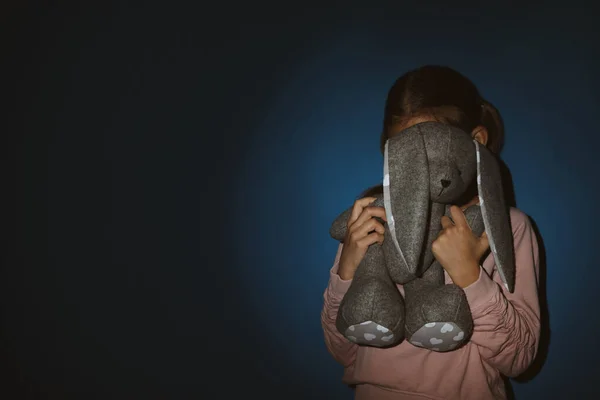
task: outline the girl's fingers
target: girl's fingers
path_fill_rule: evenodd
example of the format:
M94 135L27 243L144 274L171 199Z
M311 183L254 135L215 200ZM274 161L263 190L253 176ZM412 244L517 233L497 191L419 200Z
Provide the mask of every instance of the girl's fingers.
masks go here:
M365 236L374 231L384 235L385 230L383 226L380 222L373 218L368 220L360 226L357 226L355 231L360 239Z
M365 248L375 243L382 243L384 238L384 235L377 232L373 232L368 235L357 242L357 244L361 247Z
M375 207L369 206L364 208L362 212L356 221L348 227L350 230L357 229L365 223L370 219L376 217L380 218L385 221L386 219L385 209L382 207Z
M452 221L449 217L445 216L442 216L441 221L441 222L443 229L446 229L454 225Z
M351 215L348 221L348 227L349 227L358 219L362 212L365 207L372 203L377 199L373 197L366 197L355 201L351 214Z

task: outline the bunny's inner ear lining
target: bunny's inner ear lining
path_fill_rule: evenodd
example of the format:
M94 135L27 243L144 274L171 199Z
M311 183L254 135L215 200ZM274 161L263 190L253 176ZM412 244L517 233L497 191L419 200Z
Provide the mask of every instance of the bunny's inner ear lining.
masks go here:
M498 272L507 290L512 292L514 288L515 269L513 239L509 211L504 202L502 183L498 164L493 155L474 140L477 153L477 181L479 192L481 211L491 251L495 260Z
M391 238L405 267L408 268L407 262L401 249L396 235L395 222L394 217L392 213L392 209L390 189L389 153L389 140L385 142L384 153L384 176L383 183L384 205L386 213L387 222L391 236Z

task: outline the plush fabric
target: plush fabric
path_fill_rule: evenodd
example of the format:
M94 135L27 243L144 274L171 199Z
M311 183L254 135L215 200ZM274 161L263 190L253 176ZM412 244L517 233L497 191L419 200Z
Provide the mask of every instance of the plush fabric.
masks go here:
M508 207L504 203L499 167L495 156L460 129L436 122L425 122L408 128L387 141L384 152L383 193L372 205L386 209L385 237L383 243L370 246L356 273L342 301L336 322L337 329L350 340L361 345L380 347L394 346L405 339L417 346L436 351L451 351L463 345L469 340L473 327L470 309L464 291L457 286L444 284L444 271L431 252L431 245L441 230L441 218L444 214L450 216L449 206L462 199L476 183L481 203L465 210L468 223L477 236L486 231L499 273L509 291L514 289L514 255ZM351 207L339 215L331 226L330 235L343 243ZM396 284L404 285L404 298L398 290Z

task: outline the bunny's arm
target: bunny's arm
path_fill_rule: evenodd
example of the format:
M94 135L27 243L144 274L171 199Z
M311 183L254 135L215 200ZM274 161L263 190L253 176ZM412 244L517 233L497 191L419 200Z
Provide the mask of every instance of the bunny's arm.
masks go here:
M537 240L528 217L517 209L511 209L516 265L516 280L514 293L504 290L504 284L496 272L491 278L486 272L484 268L480 268L480 275L478 280L464 289L472 312L474 327L471 342L477 345L483 359L507 377L516 377L525 371L532 363L538 351L540 332L540 307L538 295L539 275L539 260ZM493 263L493 258L489 256L484 265L489 263Z
M353 207L349 207L336 218L332 224L330 228L330 236L336 240L343 242L347 232L347 227L348 221L353 211ZM380 194L379 196L375 196L376 200L367 207L384 207L383 198ZM374 218L383 224L385 222L378 217Z
M329 283L324 293L324 304L321 314L321 322L324 333L326 347L335 360L347 369L353 367L356 356L358 345L351 342L342 335L336 327L336 320L338 311L343 297L352 282L343 280L336 274L343 245L339 244L338 251L333 266L330 272L330 278Z

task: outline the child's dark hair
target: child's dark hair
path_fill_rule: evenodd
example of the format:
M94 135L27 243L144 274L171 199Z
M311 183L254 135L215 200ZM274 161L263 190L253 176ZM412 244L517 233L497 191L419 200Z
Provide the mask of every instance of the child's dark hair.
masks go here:
M486 147L497 154L501 151L504 135L504 126L498 110L481 96L475 85L466 77L449 67L432 65L427 65L408 72L397 79L389 91L385 105L382 134L380 142L382 153L392 127L401 124L411 118L419 116L429 116L439 121L459 128L470 134L478 125L484 126L488 132L488 141ZM382 192L382 186L378 185L365 191L360 197L371 196Z

